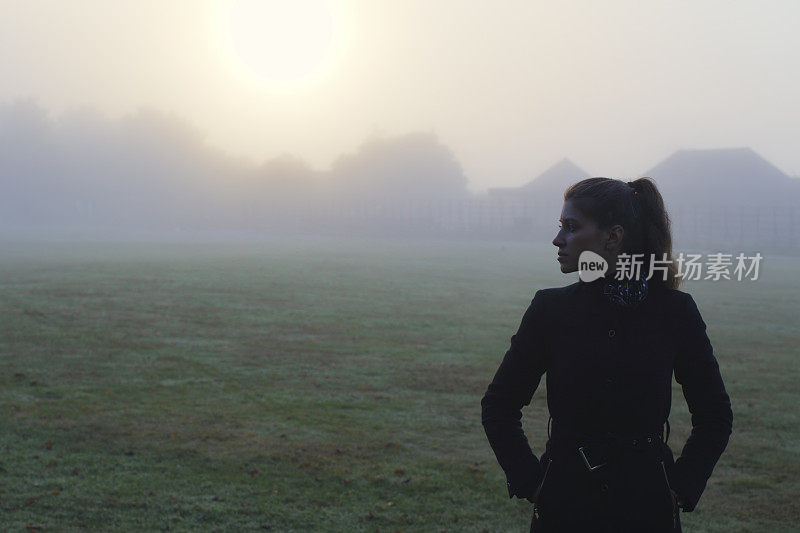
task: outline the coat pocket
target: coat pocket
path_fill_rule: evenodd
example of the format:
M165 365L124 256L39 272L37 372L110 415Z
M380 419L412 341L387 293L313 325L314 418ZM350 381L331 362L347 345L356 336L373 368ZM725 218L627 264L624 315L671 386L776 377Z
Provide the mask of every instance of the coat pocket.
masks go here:
M668 494L672 495L673 494L667 473L665 463L662 459L660 462L662 471L663 473L664 485L667 490Z
M540 501L541 492L545 482L552 462L552 458L548 458L548 462L543 474L542 479L538 485L531 499L533 506L533 513L530 531L535 533L541 530Z
M541 493L543 488L551 465L553 461L552 458L548 458L548 461L543 474L542 479L538 485L536 490L533 495L532 500L535 506L540 499Z
M676 493L672 490L667 473L666 467L663 459L661 462L661 466L664 478L665 486L669 496L672 510L672 530L677 532L681 531L680 520L680 508L678 507Z

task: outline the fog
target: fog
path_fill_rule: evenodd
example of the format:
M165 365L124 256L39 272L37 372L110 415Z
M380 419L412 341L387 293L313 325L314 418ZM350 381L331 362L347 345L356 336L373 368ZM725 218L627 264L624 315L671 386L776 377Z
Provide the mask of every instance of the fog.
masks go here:
M461 164L471 192L522 185L565 157L597 175L634 178L677 150L750 147L790 176L800 175L800 107L795 104L800 88L800 34L796 31L800 4L788 0L763 3L718 1L690 2L585 1L557 2L510 0L499 5L475 0L376 2L365 0L307 0L298 2L185 0L128 2L35 0L24 2L0 1L0 102L31 98L56 115L85 104L116 120L146 106L176 114L195 126L214 147L259 164L287 152L306 161L313 170L327 171L338 157L353 150L376 130L395 137L418 131L434 132ZM228 41L251 30L228 17L231 5L251 10L254 30L285 22L285 43L258 42L259 35L233 49ZM327 40L316 42L314 30L327 20ZM288 58L306 69L306 75L285 70ZM316 52L319 62L308 60Z
M190 238L199 235L360 234L543 239L553 231L567 186L593 174L564 159L522 187L492 188L486 193L470 193L461 163L433 132L414 132L399 136L373 134L348 153L341 154L326 172L317 171L301 158L286 153L259 164L226 154L208 144L201 133L179 117L146 107L120 119L109 119L88 106L54 118L34 100L0 105L0 220L3 237L42 236L58 237L156 235ZM678 151L646 172L658 182L678 234L684 243L715 245L730 243L791 248L797 246L799 217L800 181L787 176L750 148Z
M117 120L106 119L89 107L68 113L54 120L36 102L26 101L0 106L0 220L8 233L14 228L46 230L68 227L89 230L99 227L123 230L270 230L320 214L318 209L332 210L377 203L400 205L417 200L462 200L468 197L464 173L450 150L429 133L414 133L392 138L376 136L367 139L351 153L341 155L327 172L313 171L305 161L286 153L258 165L226 155L206 144L201 134L179 118L147 108Z
M67 3L43 1L0 3L0 152L0 232L3 236L150 233L361 233L540 239L554 231L565 187L586 176L656 179L673 217L679 242L701 246L758 243L797 248L800 109L796 104L800 39L795 29L800 9L790 1L756 6L742 3L510 2L498 7L480 2L413 2L309 1L301 4L241 1L104 3L88 0Z

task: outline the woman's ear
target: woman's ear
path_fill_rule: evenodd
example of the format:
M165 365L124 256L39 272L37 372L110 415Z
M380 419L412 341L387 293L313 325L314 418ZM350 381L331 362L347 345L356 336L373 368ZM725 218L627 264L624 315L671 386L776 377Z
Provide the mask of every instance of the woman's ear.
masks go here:
M605 249L610 251L614 250L618 250L622 242L624 234L624 230L622 226L618 224L616 224L609 229L606 239Z

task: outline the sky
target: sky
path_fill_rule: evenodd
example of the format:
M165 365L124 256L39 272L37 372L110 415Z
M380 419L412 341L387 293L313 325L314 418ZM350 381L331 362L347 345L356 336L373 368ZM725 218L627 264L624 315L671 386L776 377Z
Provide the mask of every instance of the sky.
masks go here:
M417 131L434 132L462 164L471 192L523 184L566 156L593 175L634 179L678 149L750 147L789 175L800 175L800 103L800 1L646 1L304 0L69 0L0 0L0 102L33 98L55 118L75 107L92 106L109 118L123 117L145 106L175 113L200 130L208 144L258 164L286 152L305 159L314 169L327 170L339 155L353 153L370 135L401 135Z

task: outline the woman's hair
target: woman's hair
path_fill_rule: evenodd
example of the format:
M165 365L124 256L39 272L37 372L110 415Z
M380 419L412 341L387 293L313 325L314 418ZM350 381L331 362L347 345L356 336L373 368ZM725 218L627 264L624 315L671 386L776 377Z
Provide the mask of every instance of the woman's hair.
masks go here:
M645 278L650 271L651 253L658 262L666 257L666 277L662 270L655 270L649 282L662 283L668 287L677 289L681 281L672 257L672 243L670 219L656 184L651 178L642 177L627 183L621 180L599 177L592 177L571 185L564 193L564 200L571 200L574 206L585 215L596 221L600 229L608 229L618 223L625 229L620 251L629 254L645 254L642 258L642 274Z

